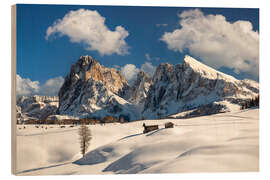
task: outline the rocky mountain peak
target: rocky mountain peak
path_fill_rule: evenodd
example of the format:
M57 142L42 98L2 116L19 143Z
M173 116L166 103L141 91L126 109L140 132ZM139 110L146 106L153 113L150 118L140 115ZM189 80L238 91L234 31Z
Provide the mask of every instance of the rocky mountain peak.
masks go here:
M152 83L152 81L150 77L145 73L142 71L140 71L137 75L137 77L132 86L130 92L130 98L129 100L134 103L138 104L139 103L143 103L147 95L149 89Z
M96 81L100 82L104 85L111 91L114 93L121 95L126 88L128 88L128 82L124 76L120 73L120 71L113 68L107 68L99 64L99 62L91 57L92 56L81 56L77 62L73 64L71 68L70 73L66 76L65 81L58 94L60 99L61 99L65 91L71 87L73 87L77 85L75 84L86 83L90 79L94 81Z
M136 114L130 110L132 105L126 100L124 98L129 90L130 88L126 79L120 72L120 71L113 68L107 68L101 65L100 65L98 61L89 56L82 56L77 62L73 64L71 68L70 73L66 76L65 81L59 92L59 104L58 113L62 115L67 115L87 117L103 117L109 115L118 117L122 115L134 119Z
M134 80L134 84L139 84L143 81L149 82L150 84L151 80L151 79L145 72L141 71L137 74L137 77L135 81Z
M259 93L258 83L246 80L238 80L233 77L218 71L204 64L189 56L186 56L182 64L172 65L166 63L160 64L157 68L153 79L153 83L151 86L146 98L143 112L145 117L152 118L166 117L167 116L175 113L193 109L204 106L218 108L215 112L226 110L230 110L231 107L236 107L240 108L239 104L247 99L254 98ZM207 114L211 112L203 112Z
M234 81L238 80L231 76L218 71L213 68L206 65L197 60L190 56L186 55L182 64L181 63L182 68L186 70L187 71L192 71L195 73L201 74L199 75L201 76L210 79L225 79L228 81Z
M177 116L192 116L205 115L228 111L235 109L239 110L241 103L253 98L259 94L259 85L256 81L248 80L238 80L203 64L190 56L186 56L182 64L173 65L166 63L159 64L152 79L142 71L138 73L136 79L131 87L123 75L117 70L113 68L107 68L99 64L99 62L90 56L81 56L71 67L70 72L66 77L57 97L42 96L22 97L18 97L17 102L17 110L18 120L21 121L28 119L45 119L52 115L71 116L82 118L82 117L101 118L108 116L113 116L117 118L123 117L127 120L136 120L140 119L142 115L149 119L162 118L177 114Z
M160 63L156 69L155 73L153 77L153 83L156 83L162 81L173 80L172 75L173 77L174 71L174 66L170 64L166 63L162 63L161 65Z

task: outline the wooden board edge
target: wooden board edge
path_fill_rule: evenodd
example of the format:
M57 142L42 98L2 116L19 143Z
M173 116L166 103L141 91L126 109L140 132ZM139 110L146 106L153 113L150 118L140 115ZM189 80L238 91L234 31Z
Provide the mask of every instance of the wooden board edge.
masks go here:
M16 51L17 43L16 45L17 37L16 38L17 28L16 18L17 14L17 7L16 5L12 5L11 8L11 173L15 175L16 175L17 165L17 150L16 131Z

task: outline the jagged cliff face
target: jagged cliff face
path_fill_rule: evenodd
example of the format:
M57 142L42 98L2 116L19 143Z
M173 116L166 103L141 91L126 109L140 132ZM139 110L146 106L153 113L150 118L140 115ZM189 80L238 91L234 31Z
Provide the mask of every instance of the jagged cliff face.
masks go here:
M259 94L259 89L257 82L249 80L238 80L233 77L217 71L199 62L191 57L186 56L183 63L174 66L167 63L161 64L157 67L156 71L153 77L153 83L147 95L145 102L143 113L147 118L156 118L165 117L172 114L196 108L201 106L200 114L207 114L211 112L203 112L202 106L209 106L210 103L214 113L216 106L219 112L230 110L231 107L235 108L234 104L240 106L240 103L246 99L252 98Z
M128 83L124 76L120 73L120 71L113 68L106 68L98 63L97 60L92 59L92 57L88 56L82 56L76 63L72 65L69 75L65 78L65 81L59 92L59 99L63 99L66 94L67 96L66 91L73 87L78 83L87 83L88 80L91 79L95 81L102 82L103 85L109 90L114 93L118 95L122 95L123 91L128 87Z
M46 119L49 115L56 114L56 113L58 106L58 97L56 96L39 96L35 95L35 96L26 97L26 96L19 97L17 100L16 105L17 116L17 120L21 122L31 119L38 119L42 120Z
M126 100L124 98L129 90L129 86L127 81L123 75L118 70L111 68L106 68L102 66L95 60L94 60L89 56L82 56L76 63L72 65L69 75L65 79L65 81L59 92L59 108L58 110L59 114L76 116L83 117L93 117L100 118L109 115L118 117L123 116L128 117L125 119L137 119L137 112L135 112L133 105Z
M136 80L134 81L133 85L130 90L130 96L129 100L133 103L138 104L143 104L147 96L147 94L149 90L151 83L152 85L152 81L151 79L147 74L142 71L140 71L137 76Z

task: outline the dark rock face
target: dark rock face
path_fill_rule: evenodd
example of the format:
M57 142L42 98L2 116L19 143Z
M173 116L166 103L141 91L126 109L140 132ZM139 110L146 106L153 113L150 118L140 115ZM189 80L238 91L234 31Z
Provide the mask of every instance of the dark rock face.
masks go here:
M130 94L129 100L134 103L137 104L144 103L145 100L147 96L148 91L152 83L152 81L150 77L145 73L142 71L140 71L137 76L136 80L134 81L133 85L130 89L129 96Z

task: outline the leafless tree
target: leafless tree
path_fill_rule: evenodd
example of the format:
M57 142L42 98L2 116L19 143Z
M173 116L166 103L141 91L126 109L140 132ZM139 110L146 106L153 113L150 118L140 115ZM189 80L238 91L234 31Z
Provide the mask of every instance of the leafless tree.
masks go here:
M89 128L84 124L82 124L79 129L80 146L81 152L83 156L84 156L87 151L88 148L90 144L90 141L92 138L91 132Z

